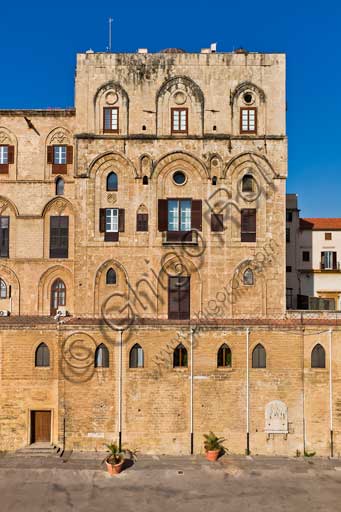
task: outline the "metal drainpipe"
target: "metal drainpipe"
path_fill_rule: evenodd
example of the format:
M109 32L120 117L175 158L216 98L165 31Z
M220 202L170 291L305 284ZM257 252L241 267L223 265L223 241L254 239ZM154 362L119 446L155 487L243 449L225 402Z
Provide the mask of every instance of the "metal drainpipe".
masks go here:
M332 329L329 329L329 395L330 417L330 452L332 458L334 455L333 432L333 394L332 371Z
M121 329L119 332L119 357L118 380L118 439L119 449L121 452L122 448L122 346L123 332Z
M250 455L249 429L249 336L250 330L248 327L246 330L246 455Z
M194 445L193 424L193 330L191 327L190 332L190 451L191 455L193 455L194 449Z

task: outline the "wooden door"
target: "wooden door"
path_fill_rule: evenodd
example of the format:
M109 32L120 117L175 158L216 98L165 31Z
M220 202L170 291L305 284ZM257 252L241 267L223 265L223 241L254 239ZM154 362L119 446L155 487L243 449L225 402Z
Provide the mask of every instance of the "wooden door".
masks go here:
M51 411L31 411L31 443L40 442L51 442Z
M190 277L169 277L168 302L168 313L169 319L190 319Z

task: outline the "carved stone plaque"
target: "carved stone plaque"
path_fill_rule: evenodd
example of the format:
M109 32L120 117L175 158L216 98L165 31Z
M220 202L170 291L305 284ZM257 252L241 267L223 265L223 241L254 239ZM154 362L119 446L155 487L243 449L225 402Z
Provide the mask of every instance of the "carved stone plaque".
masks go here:
M265 411L265 431L268 433L275 433L288 434L288 412L286 404L278 399L267 404Z

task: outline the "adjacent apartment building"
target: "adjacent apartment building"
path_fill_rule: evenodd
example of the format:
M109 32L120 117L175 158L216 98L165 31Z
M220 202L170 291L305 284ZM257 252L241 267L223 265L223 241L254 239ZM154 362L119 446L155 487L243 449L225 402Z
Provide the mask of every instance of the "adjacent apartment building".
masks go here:
M226 437L230 452L243 453L294 454L309 448L322 455L341 451L339 320L317 314L314 318L286 310L286 233L285 229L287 160L285 69L285 55L246 52L216 53L213 48L194 54L173 48L159 53L86 53L77 55L74 109L0 110L0 129L0 449L13 450L38 442L52 443L67 449L101 450L112 439L148 453L200 453L204 433L211 430Z

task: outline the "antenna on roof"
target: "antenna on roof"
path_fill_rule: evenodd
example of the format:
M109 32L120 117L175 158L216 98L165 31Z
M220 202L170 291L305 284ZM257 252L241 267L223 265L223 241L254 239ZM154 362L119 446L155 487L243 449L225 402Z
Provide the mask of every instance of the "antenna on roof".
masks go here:
M111 52L112 50L112 22L114 21L113 18L109 17L109 21L108 19L109 25L109 40L108 51Z

